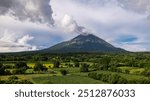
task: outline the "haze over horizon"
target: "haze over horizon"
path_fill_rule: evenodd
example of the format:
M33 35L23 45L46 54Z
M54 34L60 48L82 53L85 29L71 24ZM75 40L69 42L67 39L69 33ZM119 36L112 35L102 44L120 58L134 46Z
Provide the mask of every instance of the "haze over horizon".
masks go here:
M83 33L92 33L108 42L113 45L130 51L150 51L150 29L149 31L150 25L150 0L0 0L0 52L9 52L28 51L42 49L47 48L60 42L65 41L71 39L76 36Z

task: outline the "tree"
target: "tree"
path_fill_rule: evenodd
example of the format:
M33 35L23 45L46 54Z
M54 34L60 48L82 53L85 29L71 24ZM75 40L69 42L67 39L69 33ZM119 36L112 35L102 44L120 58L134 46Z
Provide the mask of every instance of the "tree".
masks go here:
M54 66L52 67L57 68L59 68L60 64L60 62L58 61L54 61Z
M101 70L108 70L110 66L111 58L106 56L102 58L99 64L99 67L97 67Z
M84 64L81 65L80 71L83 72L89 72L89 68L88 70L89 66L90 65L88 65L84 63Z
M79 62L75 62L74 65L75 67L79 67L80 66Z
M28 68L27 64L24 62L16 62L15 64L15 68L19 69L20 68L25 68L26 66L26 70Z
M68 71L66 70L60 70L60 71L63 76L67 75Z
M47 71L48 69L44 66L42 66L44 65L40 63L36 63L34 66L34 71Z
M4 75L5 73L5 68L4 68L2 63L0 63L0 75Z

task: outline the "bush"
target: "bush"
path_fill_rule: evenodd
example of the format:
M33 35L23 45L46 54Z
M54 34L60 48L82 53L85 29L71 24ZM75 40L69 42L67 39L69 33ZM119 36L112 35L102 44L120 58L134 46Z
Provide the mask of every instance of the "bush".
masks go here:
M47 71L48 69L44 66L42 66L44 65L40 63L36 63L34 67L34 71Z
M117 84L128 84L128 80L122 77L121 76L118 80Z
M28 69L28 67L26 63L24 62L16 62L15 64L15 68L19 69L20 68L24 68Z
M22 68L21 68L13 70L12 73L13 75L20 74L25 74L26 70L26 67Z
M33 84L31 81L27 80L22 80L17 83L19 84Z
M126 69L125 72L126 74L130 74L130 71Z
M89 72L88 67L89 69L89 65L85 64L82 64L80 70L80 72Z
M94 73L90 73L87 75L91 78L96 79L94 80L99 80L110 83L111 84L124 84L128 83L127 79L126 79L122 77L118 74L104 73L98 73L100 74L96 73L92 72Z
M74 65L75 67L79 67L80 66L79 62L75 62Z
M119 74L112 74L108 75L110 76L109 80L110 78L109 83L113 84L117 84L119 80L121 77Z
M150 76L150 69L145 69L141 74L147 77Z
M59 68L60 64L60 62L58 61L54 61L54 66L52 67L57 68Z
M12 74L9 70L5 70L5 75L11 75Z
M101 80L97 78L97 73L92 73L94 72L90 73L87 75L91 78Z
M67 75L68 71L66 70L60 70L60 71L63 76Z
M0 75L5 75L5 68L4 67L0 67Z
M17 80L20 79L16 76L11 76L7 79L10 80Z

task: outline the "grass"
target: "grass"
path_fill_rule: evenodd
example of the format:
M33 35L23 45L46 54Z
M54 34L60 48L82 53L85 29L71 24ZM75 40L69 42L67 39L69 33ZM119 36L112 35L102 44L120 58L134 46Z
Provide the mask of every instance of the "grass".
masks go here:
M122 71L126 72L125 71L125 70L129 70L130 72L130 74L141 74L144 70L144 68L131 67L118 67L123 70Z
M68 75L66 76L51 76L37 77L33 77L32 79L35 83L44 84L100 84L104 83L104 82L97 80L92 79L88 77L81 76L75 75Z
M54 69L48 69L48 72L44 74L31 74L33 71L33 69L29 69L25 72L28 74L24 75L15 75L20 78L18 79L25 79L30 81L36 84L101 84L105 83L99 80L95 80L91 78L88 77L88 73L83 73L79 72L79 68L56 68ZM64 69L68 71L69 73L68 75L64 76L61 75L60 70L63 69ZM0 77L1 80L5 80L9 78L11 76L0 76ZM55 73L50 73L53 71Z
M54 68L49 68L52 67L53 67L53 64L49 62L42 62L44 66L46 66L48 68L48 72L37 74L32 74L33 72L33 68L35 64L37 62L28 62L27 65L32 68L31 68L27 70L25 75L15 75L19 77L19 79L25 79L30 81L36 84L101 84L106 83L99 80L95 80L91 78L88 77L88 73L90 72L85 73L81 73L79 67L74 67ZM123 77L128 79L129 80L134 80L148 78L141 75L139 74L145 70L143 68L129 67L118 67L123 70L121 71L129 70L130 72L130 74L121 73L117 73ZM64 76L61 75L60 70L62 70L62 69L66 70L70 73L68 75ZM106 71L95 71L98 73L114 73L116 72ZM7 78L11 76L0 76L1 81L2 80L4 80L9 79ZM12 63L5 63L8 65L15 65ZM89 68L90 71L92 71L92 68ZM14 69L10 69L11 72ZM60 64L63 65L65 64ZM139 73L138 75L136 74Z

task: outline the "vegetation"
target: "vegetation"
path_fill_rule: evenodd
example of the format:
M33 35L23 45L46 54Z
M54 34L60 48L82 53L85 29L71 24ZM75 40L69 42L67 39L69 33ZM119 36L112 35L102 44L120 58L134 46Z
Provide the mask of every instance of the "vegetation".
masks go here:
M66 70L60 70L60 71L63 76L67 75L68 71Z
M40 63L36 63L34 67L34 71L47 71L48 70L44 65Z
M89 68L88 70L89 66L90 65L88 65L84 63L81 65L80 72L89 72Z
M61 54L39 53L32 53L33 52L26 54L27 53L14 54L16 53L10 54L0 54L0 83L7 84L11 84L42 83L56 83L61 84L59 83L74 84L83 84L85 83L90 84L99 83L120 84L150 84L150 53L75 53Z

